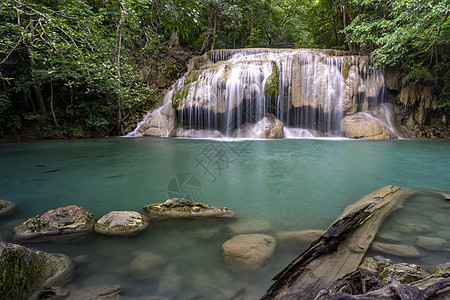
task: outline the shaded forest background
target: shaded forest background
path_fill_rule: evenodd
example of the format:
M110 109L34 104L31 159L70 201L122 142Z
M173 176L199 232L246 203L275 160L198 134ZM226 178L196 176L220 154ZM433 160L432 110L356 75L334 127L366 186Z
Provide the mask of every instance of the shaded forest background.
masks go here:
M299 48L329 48L373 55L379 64L400 69L403 75L402 85L414 84L433 85L439 99L441 109L448 112L450 108L450 23L449 18L450 0L231 0L110 0L50 0L34 1L0 0L0 136L72 138L123 134L146 111L156 106L165 90L186 71L187 61L192 57L213 49L256 47L276 47L286 44Z

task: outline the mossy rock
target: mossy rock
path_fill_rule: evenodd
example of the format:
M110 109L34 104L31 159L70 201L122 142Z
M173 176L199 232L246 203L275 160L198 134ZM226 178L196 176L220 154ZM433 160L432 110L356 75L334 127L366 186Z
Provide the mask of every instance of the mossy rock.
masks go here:
M16 206L14 203L4 200L0 199L0 216L9 214L10 213L14 210Z
M112 211L107 214L98 220L93 229L98 233L106 235L118 235L122 236L135 235L140 233L146 229L149 226L148 217L144 216L137 212L133 211Z
M72 276L73 267L70 258L61 254L50 254L39 251L33 251L20 245L2 242L0 242L0 299L27 299L37 290L45 286L66 283Z
M161 203L153 204L142 207L151 217L170 218L188 218L219 217L232 218L236 215L232 211L225 207L223 208L218 208L207 204L194 202L186 199L180 198L173 198Z
M406 284L420 280L428 276L428 274L419 266L415 264L400 263L385 267L379 276L383 283L387 284L393 280L397 280L401 283Z
M278 97L280 85L279 78L279 69L277 65L273 60L272 63L272 72L270 76L267 79L265 83L264 90L265 95L266 95L274 99Z
M31 218L15 228L15 237L20 240L26 240L52 236L64 235L69 234L76 235L85 234L93 230L94 225L96 221L93 214L89 211L80 206L72 205L71 206L61 207Z

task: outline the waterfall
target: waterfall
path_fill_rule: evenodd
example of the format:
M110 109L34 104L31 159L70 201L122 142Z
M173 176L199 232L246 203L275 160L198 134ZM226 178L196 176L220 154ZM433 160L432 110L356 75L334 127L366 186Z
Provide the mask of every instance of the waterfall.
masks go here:
M154 112L138 125L132 136L151 135L162 136L199 137L246 137L277 138L281 137L342 136L361 138L394 138L399 136L395 128L395 121L376 123L382 129L369 131L369 136L361 132L362 126L360 113L373 116L373 120L388 120L379 116L384 112L389 115L388 107L384 105L386 97L383 70L375 66L372 57L348 55L343 51L304 49L238 49L234 50L215 50L190 61L188 72L174 84L171 90L166 96L162 107ZM372 120L368 126L374 127ZM354 122L359 122L355 130Z

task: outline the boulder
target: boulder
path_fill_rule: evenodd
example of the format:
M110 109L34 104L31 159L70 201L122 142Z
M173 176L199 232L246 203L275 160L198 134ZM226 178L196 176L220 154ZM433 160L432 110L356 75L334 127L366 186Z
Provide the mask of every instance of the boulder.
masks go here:
M215 217L232 218L236 215L232 211L225 207L223 208L218 208L207 204L201 203L197 203L186 199L180 198L172 198L162 203L158 203L145 206L142 208L153 218L194 218Z
M228 227L232 233L233 235L237 235L247 233L261 233L270 231L271 226L269 221L264 220L261 219L259 220L238 221L228 225Z
M260 268L273 254L275 249L276 243L274 238L268 235L262 234L240 234L225 242L222 246L222 253L226 262L236 271L254 271Z
M274 139L278 139L283 137L284 130L284 124L277 118L272 114L268 114L262 119L255 124L245 123L235 132L235 136L241 138L249 138Z
M98 233L108 235L133 235L141 233L143 231L148 227L149 223L148 217L144 216L137 212L133 211L112 211L107 214L98 220L93 229Z
M446 245L446 240L442 238L437 237L419 236L418 236L416 240L416 245L427 250L434 251L439 251L443 250L445 243Z
M374 276L378 277L378 276L384 269L392 264L391 260L385 258L381 256L377 256L373 257L366 257L358 269L362 277L367 276Z
M4 200L0 199L0 216L5 215L10 213L15 209L16 205L14 203Z
M432 232L432 228L430 225L418 223L405 223L407 224L402 224L398 229L400 232L408 234L417 234L430 233Z
M357 113L350 116L345 117L341 122L341 130L345 133L346 137L350 138L361 139L378 140L395 139L396 135L389 130L385 125L375 118L366 113Z
M375 251L381 252L387 254L403 257L413 258L417 258L421 257L421 255L418 250L414 247L409 245L393 244L384 243L378 242L374 242L371 247Z
M29 219L14 229L16 238L18 239L25 240L50 236L53 236L69 234L74 235L85 234L93 230L94 225L96 221L93 214L89 211L80 206L72 205L71 206L61 207L47 212Z
M160 275L166 264L167 260L159 255L152 252L146 251L137 251L129 265L129 272L131 276L137 279L142 280L151 280L156 278Z
M407 284L424 278L429 275L419 266L415 264L399 263L400 264L395 264L385 267L378 277L379 277L385 285L394 280L401 282L399 283Z
M308 245L310 244L326 232L323 230L302 230L300 231L294 231L282 232L277 235L277 239L280 241L304 245Z
M27 299L36 291L44 286L48 286L56 284L64 284L71 278L73 267L70 258L61 254L50 254L39 251L34 251L20 245L2 242L0 242L0 297L3 299Z

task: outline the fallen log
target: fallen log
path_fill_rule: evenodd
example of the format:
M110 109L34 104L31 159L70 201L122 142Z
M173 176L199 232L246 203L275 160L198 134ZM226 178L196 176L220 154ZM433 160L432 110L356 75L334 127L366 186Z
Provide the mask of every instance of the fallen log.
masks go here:
M413 190L390 185L378 190L364 197L354 204L346 208L343 213L328 229L321 237L314 242L282 271L274 277L275 281L262 298L263 300L280 299L284 300L295 299L313 299L321 289L326 288L328 284L356 270L385 218L393 211L402 206L406 198L413 194Z

